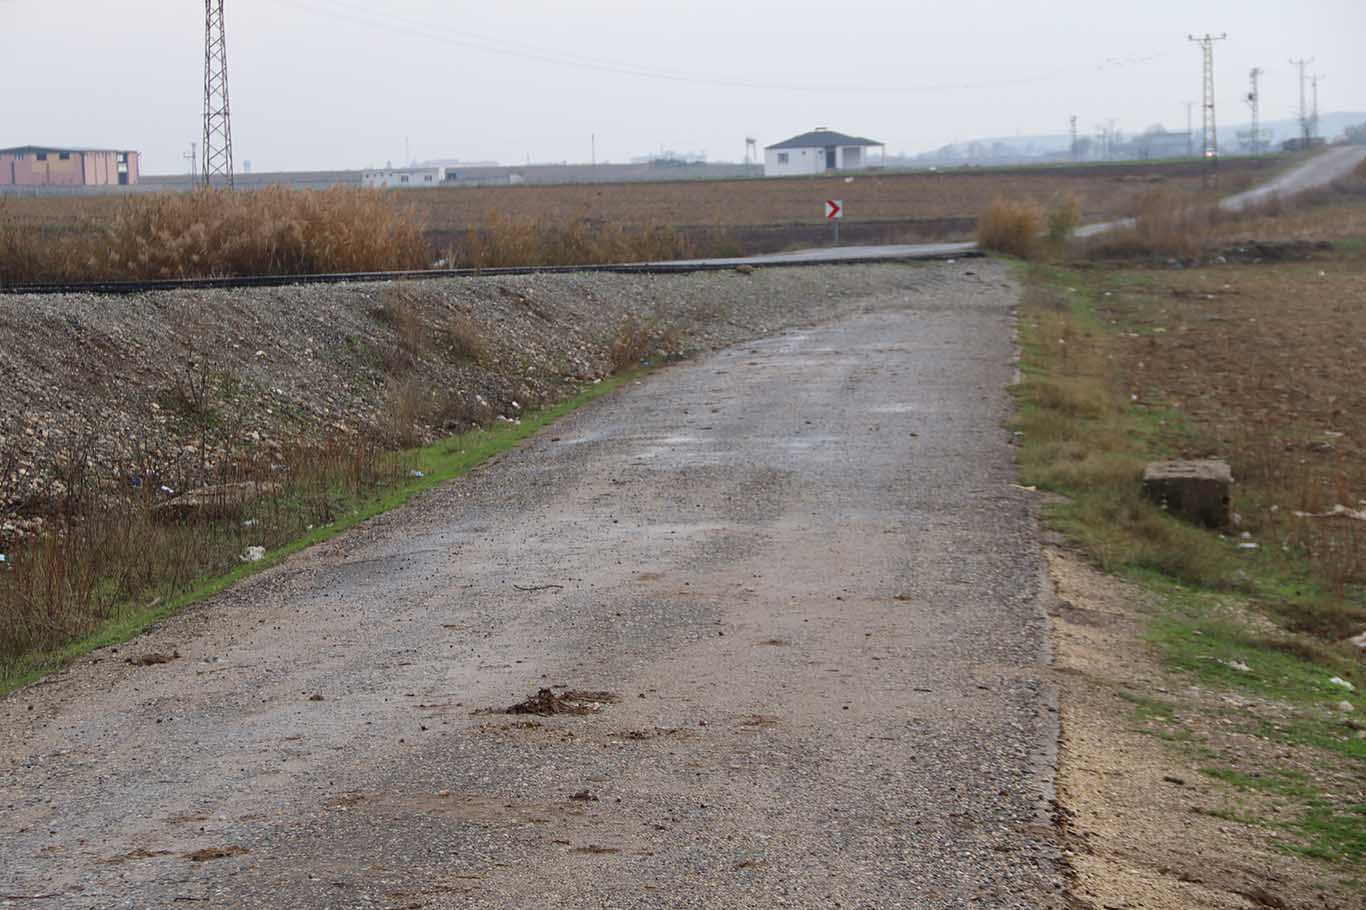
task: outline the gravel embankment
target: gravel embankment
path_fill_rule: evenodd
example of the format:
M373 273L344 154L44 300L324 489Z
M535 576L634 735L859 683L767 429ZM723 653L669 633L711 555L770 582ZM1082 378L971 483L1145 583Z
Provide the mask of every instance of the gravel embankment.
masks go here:
M864 299L893 290L923 268L888 266L873 268L814 268L676 276L564 275L225 291L166 292L127 297L89 295L0 297L0 469L0 511L13 533L71 452L90 447L97 467L111 478L136 471L176 480L199 465L200 430L209 423L210 459L222 453L229 437L243 446L277 446L291 439L387 428L400 401L419 404L417 436L431 438L478 419L515 418L520 411L556 400L611 371L611 342L632 319L675 331L679 351L705 350L857 311ZM476 362L452 337L462 324L474 326L485 350Z

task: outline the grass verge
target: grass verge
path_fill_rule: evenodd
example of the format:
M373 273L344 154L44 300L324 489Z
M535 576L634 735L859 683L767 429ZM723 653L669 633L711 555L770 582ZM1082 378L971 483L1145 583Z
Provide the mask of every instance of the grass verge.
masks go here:
M1360 655L1343 638L1366 629L1366 576L1358 559L1360 530L1353 521L1294 516L1366 498L1362 474L1337 440L1357 437L1360 413L1342 400L1345 380L1324 374L1300 384L1297 355L1254 336L1285 298L1280 281L1296 288L1296 343L1324 358L1356 337L1343 323L1344 288L1360 287L1360 245L1343 244L1332 262L1220 267L1216 273L1157 273L1128 266L1070 268L1054 265L1025 265L1028 295L1021 314L1022 380L1016 387L1021 480L1050 494L1044 519L1068 536L1095 564L1136 584L1146 600L1146 639L1167 670L1167 680L1134 680L1128 699L1137 726L1204 765L1225 798L1225 817L1264 831L1275 850L1323 863L1349 892L1366 888L1358 872L1366 860L1366 726L1361 723L1366 682ZM1231 459L1239 480L1234 502L1242 523L1222 534L1179 522L1142 497L1139 479L1148 460L1219 455ZM1285 384L1294 381L1295 405L1283 405ZM1326 403L1321 415L1313 408L1320 395Z
M550 424L594 400L612 392L644 371L636 370L621 373L585 389L568 400L522 418L519 423L501 425L451 437L426 447L402 453L402 462L410 471L406 479L391 487L350 501L348 509L328 524L314 528L269 550L263 559L194 581L189 587L151 606L124 603L92 633L59 648L33 654L16 661L0 679L0 697L37 681L91 651L130 640L157 623L194 604L207 599L252 576L277 565L298 552L338 536L379 515L402 506L423 493L456 478L522 442Z

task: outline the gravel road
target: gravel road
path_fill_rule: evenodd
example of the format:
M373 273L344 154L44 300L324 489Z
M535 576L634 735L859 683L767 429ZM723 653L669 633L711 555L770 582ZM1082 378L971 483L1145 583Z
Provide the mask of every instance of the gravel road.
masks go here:
M1057 712L1041 676L1048 659L1040 555L1029 495L1014 487L1006 388L1013 375L1013 287L1004 266L983 262L920 269L833 324L783 333L664 370L579 413L488 467L346 537L308 552L117 650L107 650L0 704L0 907L420 908L1045 908L1063 905L1064 870L1048 827ZM582 713L544 716L493 714L546 686L587 690ZM156 652L180 656L155 667L126 662Z

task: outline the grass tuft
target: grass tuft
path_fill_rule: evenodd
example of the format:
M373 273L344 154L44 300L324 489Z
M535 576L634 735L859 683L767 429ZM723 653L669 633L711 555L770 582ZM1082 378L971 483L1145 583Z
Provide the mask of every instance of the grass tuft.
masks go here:
M1031 199L1015 199L1001 196L994 199L988 209L980 215L977 228L977 242L983 250L1001 253L1027 260L1037 259L1041 249L1041 239L1044 228L1044 213L1039 204Z

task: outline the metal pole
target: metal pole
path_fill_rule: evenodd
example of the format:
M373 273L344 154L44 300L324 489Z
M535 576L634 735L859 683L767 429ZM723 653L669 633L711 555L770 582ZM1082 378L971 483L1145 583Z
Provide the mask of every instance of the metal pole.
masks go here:
M233 188L234 172L228 82L224 5L224 0L206 0L205 35L205 66L202 182L205 187L211 187L215 175L224 180L229 188Z

